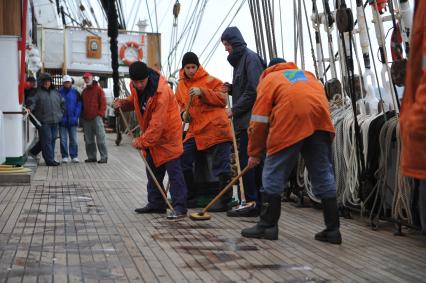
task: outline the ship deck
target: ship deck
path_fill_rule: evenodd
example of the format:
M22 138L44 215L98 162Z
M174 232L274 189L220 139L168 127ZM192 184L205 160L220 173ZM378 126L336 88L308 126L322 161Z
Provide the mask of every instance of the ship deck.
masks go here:
M129 139L124 136L122 145L114 146L114 135L108 133L109 164L65 164L55 167L38 166L30 185L0 186L0 282L217 282L426 282L426 238L415 231L404 229L405 236L394 236L392 232L393 226L383 222L377 231L372 231L363 219L341 219L341 229L344 242L340 247L313 241L313 234L322 229L322 212L313 208L297 208L288 203L282 206L279 241L252 240L240 237L240 230L253 224L257 220L250 218L229 218L223 213L213 213L211 221L193 222L188 218L178 222L170 222L160 215L136 215L133 210L146 203L146 177L143 163L137 153L131 148ZM84 144L79 132L79 144L80 160L85 159Z

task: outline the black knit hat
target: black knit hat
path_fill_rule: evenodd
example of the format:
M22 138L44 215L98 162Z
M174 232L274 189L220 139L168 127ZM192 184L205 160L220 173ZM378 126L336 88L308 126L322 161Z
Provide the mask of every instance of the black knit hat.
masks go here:
M42 73L41 75L40 73L39 80L40 82L49 81L53 80L52 79L50 74L48 73Z
M189 64L193 64L197 65L198 68L200 64L199 61L199 60L196 54L192 52L188 52L183 56L182 63L182 68L186 66L185 65Z
M148 68L146 64L142 62L138 61L136 61L129 66L129 75L131 80L136 81L143 80L148 77Z
M284 63L288 62L285 59L276 57L277 58L272 58L268 65L268 68L277 64Z

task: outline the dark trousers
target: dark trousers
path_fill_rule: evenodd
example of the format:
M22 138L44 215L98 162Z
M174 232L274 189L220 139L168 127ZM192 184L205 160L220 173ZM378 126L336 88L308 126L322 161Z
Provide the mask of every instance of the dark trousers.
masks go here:
M419 211L420 223L422 230L423 234L425 234L426 236L426 180L418 180L418 184L419 196L418 203Z
M225 142L213 146L201 152L210 152L214 154L212 170L213 176L217 177L221 175L231 175L230 162L231 146L229 142ZM192 138L184 143L184 152L181 158L182 170L185 172L193 170L195 158L198 151L196 145L195 140Z
M262 187L262 172L263 164L261 164L248 171L243 177L243 182L244 186L245 194L247 201L254 201L260 206L260 191ZM242 130L236 134L237 141L239 144L239 154L240 164L241 170L247 166L248 160L248 155L247 151L248 143L248 137L247 130Z
M180 160L179 158L169 161L159 167L155 167L151 156L148 152L147 157L147 161L155 176L157 180L160 184L164 191L163 181L166 171L168 175L170 184L170 192L174 208L176 212L181 213L186 213L187 209L186 205L187 189L182 172ZM154 181L148 171L146 169L146 173L148 177L147 192L148 190L148 202L150 207L161 209L166 208L166 204Z
M54 154L56 138L57 134L58 126L57 124L43 124L38 130L39 136L39 140L37 144L30 150L31 154L37 155L41 152L44 159L46 163L52 163L54 160Z

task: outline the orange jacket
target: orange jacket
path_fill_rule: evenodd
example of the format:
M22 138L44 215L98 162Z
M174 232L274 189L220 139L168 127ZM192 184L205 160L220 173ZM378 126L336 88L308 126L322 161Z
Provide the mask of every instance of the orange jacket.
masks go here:
M181 132L181 125L178 105L172 91L164 77L160 75L160 77L155 95L148 99L144 113L142 115L139 104L139 100L137 92L132 83L130 83L131 95L126 99L122 108L126 111L135 110L136 115L143 135L139 138L143 147L148 148L153 159L155 167L158 167L171 160L178 158L183 152L183 148Z
M199 97L193 97L189 111L191 119L189 129L186 135L185 141L194 137L196 144L198 150L204 150L209 148L214 145L225 142L232 141L232 134L230 125L230 121L227 116L225 110L226 104L226 94L219 91L223 84L221 81L211 76L200 66L192 79L188 79L185 75L183 69L180 70L180 78L176 93L176 97L182 112L186 110L187 105L189 101L189 90L193 87L197 87L201 89L203 94Z
M416 1L416 8L411 36L410 52L407 67L405 87L400 116L400 126L402 143L401 162L402 171L404 175L425 180L426 178L426 1Z
M262 75L257 90L257 98L253 109L248 134L249 134L248 155L254 157L259 157L267 151L267 155L271 155L302 140L311 135L316 131L326 131L332 133L331 137L334 137L334 128L331 120L328 102L322 85L315 77L312 73L298 69L294 63L282 63L273 66L265 70Z

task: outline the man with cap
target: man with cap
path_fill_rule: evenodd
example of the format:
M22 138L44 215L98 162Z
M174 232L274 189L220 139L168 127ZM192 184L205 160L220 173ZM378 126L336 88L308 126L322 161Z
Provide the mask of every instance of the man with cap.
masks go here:
M120 108L124 111L135 111L141 130L141 135L133 140L132 144L136 149L141 150L160 184L162 183L167 170L170 182L170 191L173 205L177 218L185 217L187 212L186 201L187 189L182 172L180 160L183 150L181 131L181 125L178 104L165 78L152 69L147 67L145 63L137 61L133 63L129 66L129 73L131 81L130 85L131 95L125 99L116 100L114 103L114 108ZM140 213L166 213L166 205L159 191L155 187L155 183L147 170L148 182L147 186L148 196L148 204L144 207L136 209L135 212Z
M232 85L225 83L225 89L232 97L232 107L228 114L233 120L236 137L239 143L239 153L240 167L243 168L247 165L248 160L247 149L248 138L247 133L252 108L256 99L256 90L259 78L266 65L262 59L258 54L247 48L247 45L241 33L237 27L227 27L221 36L221 40L228 54L227 59L234 69ZM254 217L259 216L261 179L261 168L255 168L247 172L243 178L243 182L247 201L256 201L256 206L249 210L234 210L228 211L227 215L231 217Z
M107 163L108 155L105 139L105 131L103 121L103 116L105 115L106 107L106 98L103 89L93 79L93 75L87 71L83 76L86 86L82 93L82 120L84 136L87 158L84 162L91 163L89 162ZM97 151L96 147L98 148L100 155L100 160L97 162Z
M62 118L63 114L63 105L64 103L62 97L52 84L50 74L46 73L40 75L39 79L40 81L40 86L33 96L28 99L28 108L40 122L42 126L38 129L39 137L39 141L30 151L31 156L37 156L40 150L47 166L57 166L60 164L54 160L54 150L58 127L58 124Z
M69 157L74 164L79 162L78 156L77 133L77 128L81 110L81 100L80 95L76 89L72 85L72 78L68 75L63 76L63 87L61 87L59 91L63 98L65 102L64 113L62 120L59 124L60 126L60 145L62 158L62 162L66 163L69 162ZM68 146L68 136L69 138L69 149Z
M231 176L230 162L232 134L229 120L226 113L225 108L227 104L227 94L222 91L223 82L218 79L209 75L199 63L197 55L191 52L187 52L183 57L182 64L182 68L179 73L179 82L176 92L176 97L180 107L182 119L185 123L189 123L189 127L184 140L184 153L181 159L183 172L188 189L188 201L194 200L197 194L197 190L194 185L194 178L193 174L195 157L198 152L210 153L213 157L212 170L213 176L219 178L219 188L222 189L228 183ZM229 195L223 198L209 211L227 211L227 204L233 195ZM187 112L189 101L192 101Z
M336 197L336 187L331 156L331 146L335 131L331 119L328 102L323 86L312 73L300 69L293 63L286 63L281 59L282 64L277 60L266 69L261 76L258 88L258 95L252 113L250 122L248 152L250 157L248 165L252 168L258 165L266 151L266 158L264 162L263 173L262 207L259 222L254 226L241 231L242 236L252 238L262 238L272 240L278 239L278 222L281 212L281 195L291 173L297 162L299 152L303 156L312 183L315 196L321 199L326 229L314 235L316 240L337 244L341 244L342 239L339 229L339 220Z

